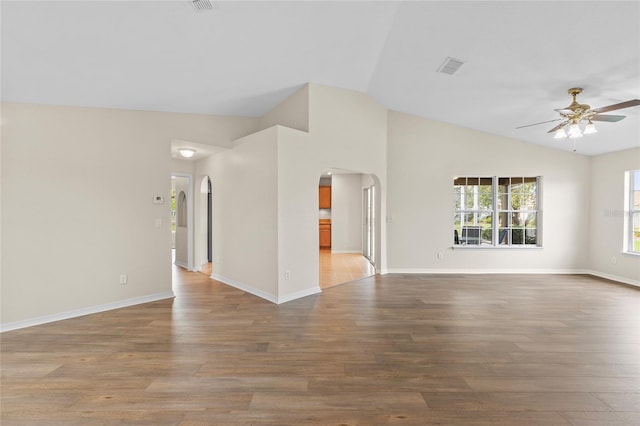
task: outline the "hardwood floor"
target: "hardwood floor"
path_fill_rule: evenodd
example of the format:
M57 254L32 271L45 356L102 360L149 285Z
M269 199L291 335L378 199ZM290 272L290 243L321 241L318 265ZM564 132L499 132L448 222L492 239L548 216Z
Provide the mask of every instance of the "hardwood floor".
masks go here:
M1 425L84 425L91 424L214 425L262 424L271 425L362 425L385 424L420 425L639 425L640 421L640 290L585 276L495 275L390 275L370 277L278 306L209 279L205 275L174 268L176 298L4 333L1 337Z
M207 276L207 277L211 276L211 275L213 271L213 266L211 262L205 264L203 264L199 272Z
M374 275L375 271L372 265L365 257L360 254L344 253L332 253L330 249L320 249L319 265L320 263L319 279L320 288L325 289L336 285L354 281Z

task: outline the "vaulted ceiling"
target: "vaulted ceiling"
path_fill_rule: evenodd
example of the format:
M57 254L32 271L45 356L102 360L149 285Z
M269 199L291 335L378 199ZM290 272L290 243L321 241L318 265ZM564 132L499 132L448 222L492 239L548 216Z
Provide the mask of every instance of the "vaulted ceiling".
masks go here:
M640 1L530 1L445 1L319 1L219 1L211 11L196 13L188 0L131 2L125 1L15 2L1 1L2 101L229 115L261 116L308 81L367 93L387 108L530 142L568 150L574 148L570 140L556 140L547 132L556 122L516 130L518 126L559 118L554 109L566 107L572 101L566 89L577 86L585 89L578 101L599 107L640 97ZM618 123L597 123L599 132L577 140L577 152L592 155L640 146L640 106L614 112L628 117ZM452 75L435 72L448 56L465 61L458 72Z

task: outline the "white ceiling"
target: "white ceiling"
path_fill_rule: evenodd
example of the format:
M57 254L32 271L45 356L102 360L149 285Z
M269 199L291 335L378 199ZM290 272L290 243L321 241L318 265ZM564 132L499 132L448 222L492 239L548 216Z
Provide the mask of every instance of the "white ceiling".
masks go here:
M555 140L547 132L555 123L515 130L518 126L558 118L553 109L567 106L571 100L565 90L576 85L585 89L579 100L595 108L640 97L640 1L461 2L337 1L222 1L211 11L196 14L187 1L1 2L2 101L23 102L212 114L260 116L307 82L364 91L388 108L538 144L572 150L572 142ZM617 123L597 123L600 132L578 140L578 153L591 155L640 146L640 106L614 112L628 117ZM447 56L467 61L455 76L435 73Z

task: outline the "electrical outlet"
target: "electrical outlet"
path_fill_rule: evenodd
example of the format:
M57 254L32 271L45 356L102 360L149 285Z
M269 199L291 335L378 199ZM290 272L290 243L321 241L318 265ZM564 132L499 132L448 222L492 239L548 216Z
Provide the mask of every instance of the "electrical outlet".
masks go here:
M286 271L285 272L285 280L289 280L291 276L291 272L288 270Z
M120 277L119 281L121 285L123 285L127 284L128 280L128 278L126 274L121 274Z
M611 263L615 265L616 263L617 265L617 260L615 256L611 258Z
M438 252L437 254L437 258L440 260L444 259L442 258L444 257L442 252Z

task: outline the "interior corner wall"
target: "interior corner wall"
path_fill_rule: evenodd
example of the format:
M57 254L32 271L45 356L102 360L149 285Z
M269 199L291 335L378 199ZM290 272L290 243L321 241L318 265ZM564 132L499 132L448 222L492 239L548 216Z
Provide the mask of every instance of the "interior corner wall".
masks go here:
M334 174L332 177L332 208L331 215L332 245L331 250L335 253L362 253L363 229L363 199L362 174Z
M171 173L173 174L177 173L193 175L194 171L194 161L187 160L183 160L178 158L172 158L171 163Z
M224 143L237 135L252 131L256 119L109 109L2 103L2 158L1 170L2 220L1 321L3 327L49 321L118 305L172 295L171 280L170 179L172 168L170 146L173 139ZM161 204L153 204L154 195L163 195L165 202ZM122 286L118 280L121 274L128 274L128 283ZM162 220L160 227L156 228L156 219Z
M528 272L583 272L588 268L589 224L589 157L539 146L401 113L389 111L388 174L388 262L390 271L442 272ZM542 193L541 198L543 249L453 249L453 179L457 176L542 176Z
M278 240L277 143L277 128L270 128L235 141L232 148L213 156L213 166L212 189L215 197L214 208L214 277L226 283L273 301L277 299Z
M259 125L260 129L266 129L278 125L306 132L309 130L309 86L306 84L259 119Z
M640 147L591 157L591 197L589 234L591 239L589 256L590 268L593 274L636 285L640 285L640 256L622 253L624 237L624 215L628 208L625 204L625 171L640 170Z

